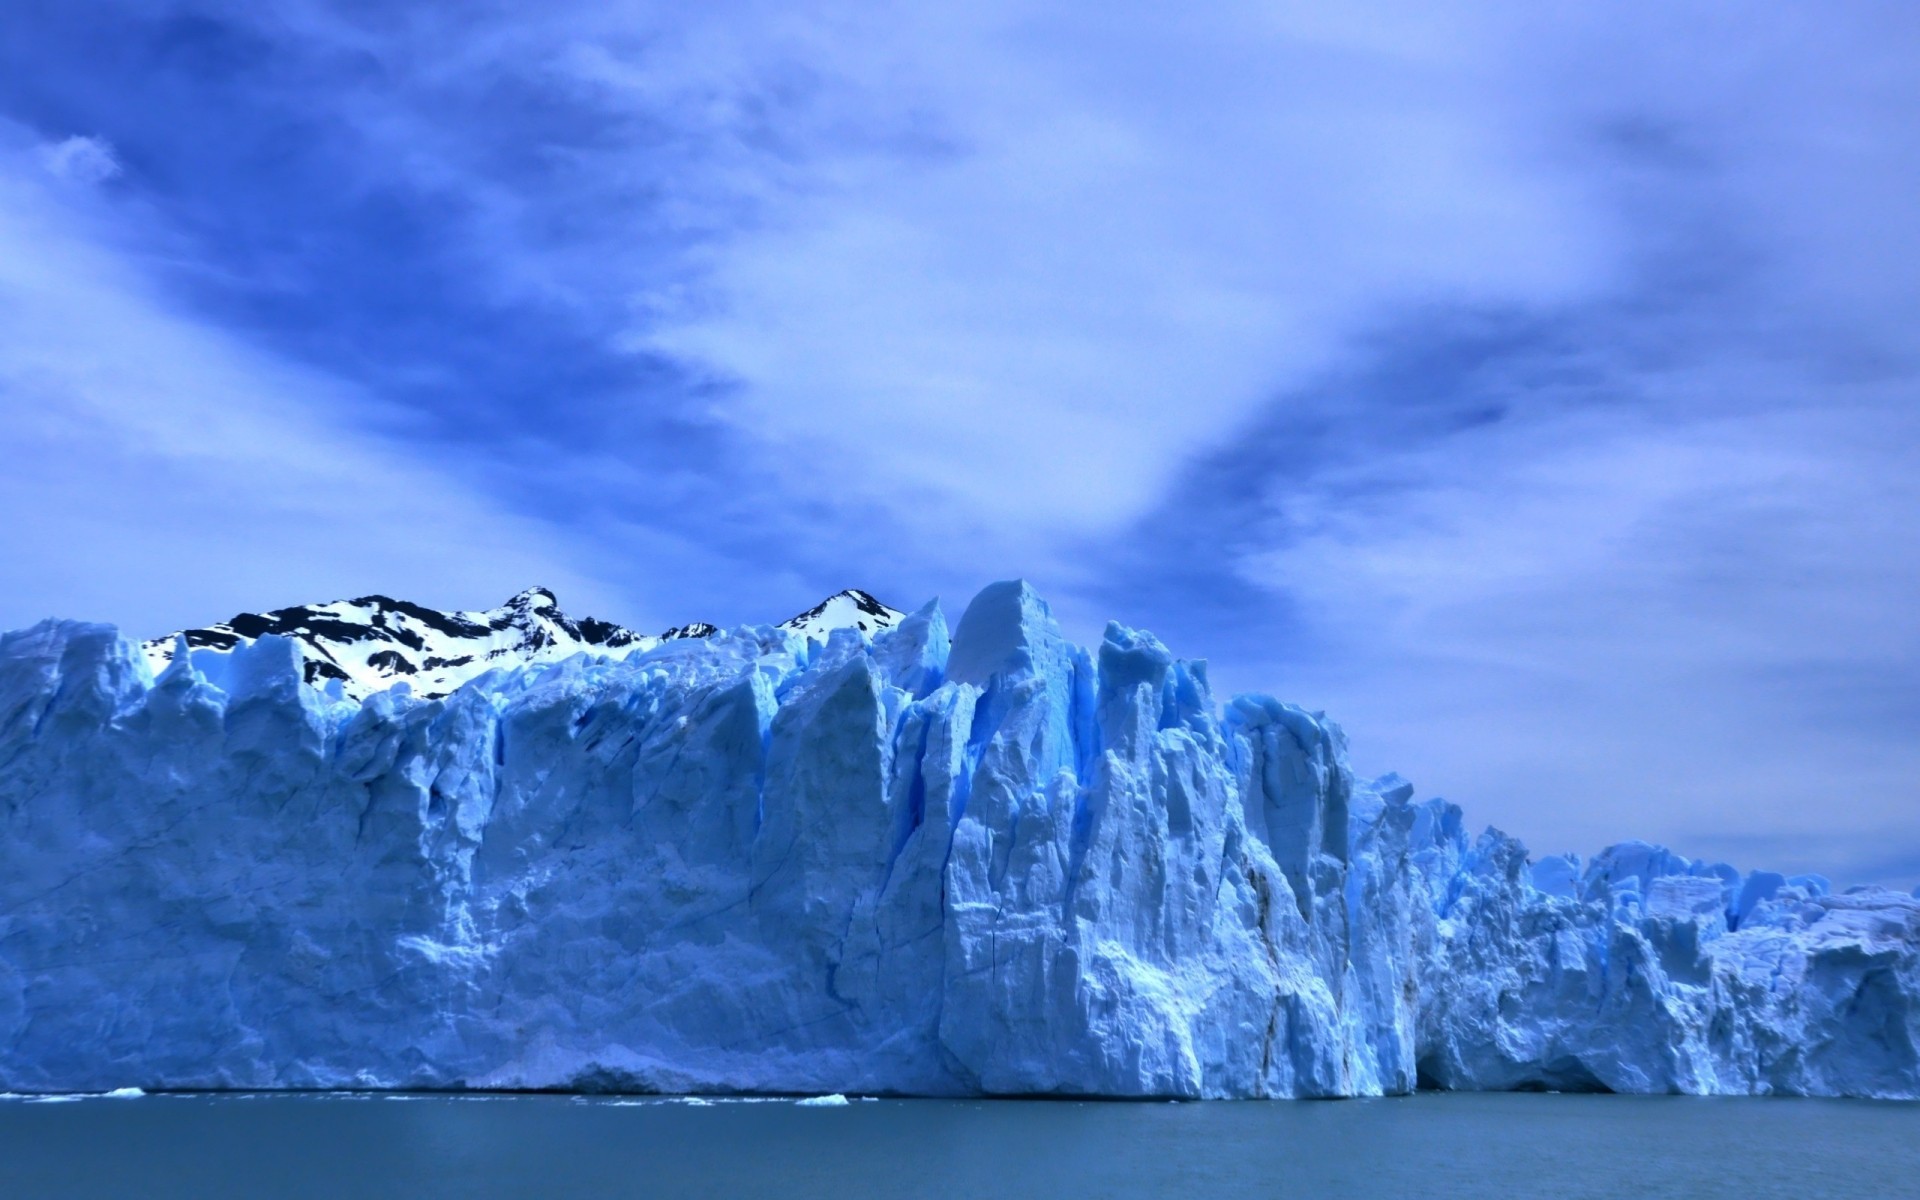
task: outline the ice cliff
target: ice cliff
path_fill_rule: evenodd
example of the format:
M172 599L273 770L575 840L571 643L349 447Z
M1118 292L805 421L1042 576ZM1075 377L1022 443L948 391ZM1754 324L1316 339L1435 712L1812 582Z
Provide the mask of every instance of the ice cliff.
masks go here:
M1203 664L1176 660L1153 636L1112 625L1094 652L1070 644L1026 586L1000 583L978 595L953 631L932 605L877 633L759 627L485 672L435 700L398 688L357 700L308 687L301 646L277 633L169 662L156 680L140 647L104 626L52 621L0 639L0 1089L430 1087L1284 1097L1400 1093L1420 1086L1920 1097L1920 900L1690 861L1651 845L1619 845L1589 861L1540 859L1497 831L1469 837L1460 810L1396 779L1354 780L1338 728L1319 715L1255 695L1215 706Z

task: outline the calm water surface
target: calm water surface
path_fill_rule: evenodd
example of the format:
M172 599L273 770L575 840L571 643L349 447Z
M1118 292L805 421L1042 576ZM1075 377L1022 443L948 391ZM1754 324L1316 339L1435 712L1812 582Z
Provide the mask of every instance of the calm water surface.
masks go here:
M1621 1197L1920 1197L1920 1103L1532 1095L1432 1095L1372 1101L1186 1104L993 1101L861 1101L837 1108L773 1101L706 1104L539 1096L398 1097L248 1095L0 1102L0 1197L463 1197L885 1197L1196 1197L1429 1198L1525 1196L1573 1200Z

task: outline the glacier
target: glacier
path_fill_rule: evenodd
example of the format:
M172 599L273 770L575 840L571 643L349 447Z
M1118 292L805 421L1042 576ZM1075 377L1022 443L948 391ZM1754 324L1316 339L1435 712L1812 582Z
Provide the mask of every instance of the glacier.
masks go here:
M1470 836L1461 810L1397 778L1356 779L1335 723L1261 695L1215 704L1205 668L1116 623L1093 650L1070 643L1031 587L1005 582L980 592L953 628L933 603L880 630L753 627L486 671L436 699L401 685L360 699L306 685L300 646L270 632L214 656L180 653L156 677L141 646L103 625L53 620L0 638L0 1092L253 1088L566 1089L701 1093L1337 1097L1444 1088L1920 1097L1920 898L1690 860L1646 843L1538 860L1497 830Z

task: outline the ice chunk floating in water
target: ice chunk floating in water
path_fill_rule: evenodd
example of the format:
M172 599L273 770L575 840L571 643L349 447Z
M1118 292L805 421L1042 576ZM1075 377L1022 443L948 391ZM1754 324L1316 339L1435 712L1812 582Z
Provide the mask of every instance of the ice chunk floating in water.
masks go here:
M951 633L936 605L902 618L851 599L779 626L594 648L553 663L504 656L442 697L317 690L302 679L314 647L272 632L170 659L156 679L141 648L105 626L50 621L0 641L0 1090L183 1088L561 1088L685 1092L1331 1096L1445 1087L1920 1096L1920 900L1696 862L1647 844L1537 862L1501 833L1469 837L1457 806L1416 799L1402 779L1354 780L1339 729L1320 715L1254 695L1216 706L1202 664L1179 661L1153 636L1114 625L1092 652L1065 641L1041 598L1010 582L982 591Z

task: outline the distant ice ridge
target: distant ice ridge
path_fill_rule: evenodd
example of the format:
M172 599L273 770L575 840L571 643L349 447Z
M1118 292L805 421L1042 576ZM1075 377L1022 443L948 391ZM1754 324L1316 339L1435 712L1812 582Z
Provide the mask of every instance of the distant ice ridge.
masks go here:
M1068 643L1035 593L1010 582L983 590L952 632L935 604L879 630L747 628L481 673L438 700L394 688L359 701L307 687L302 644L269 631L214 658L176 657L155 680L142 649L105 626L50 621L0 641L0 1091L63 1092L116 1088L543 1088L773 1094L1083 1094L1178 1097L1367 1095L1444 1086L1920 1097L1920 899L1691 861L1647 844L1537 862L1498 831L1469 837L1460 810L1397 779L1354 780L1339 729L1322 716L1257 695L1215 706L1203 664L1177 660L1154 637L1113 624L1094 651Z
M335 698L360 699L404 682L419 697L441 698L490 669L558 662L578 653L620 656L653 648L665 640L708 637L718 629L697 621L652 637L594 617L575 621L562 612L552 591L534 587L516 595L499 608L482 611L444 612L379 595L235 616L228 621L150 639L141 645L152 672L159 675L184 648L201 671L217 682L222 676L224 659L237 648L270 633L290 639L301 656L303 680ZM905 615L884 605L865 592L848 589L781 624L802 636L826 637L833 628L849 627L875 633L890 627Z

